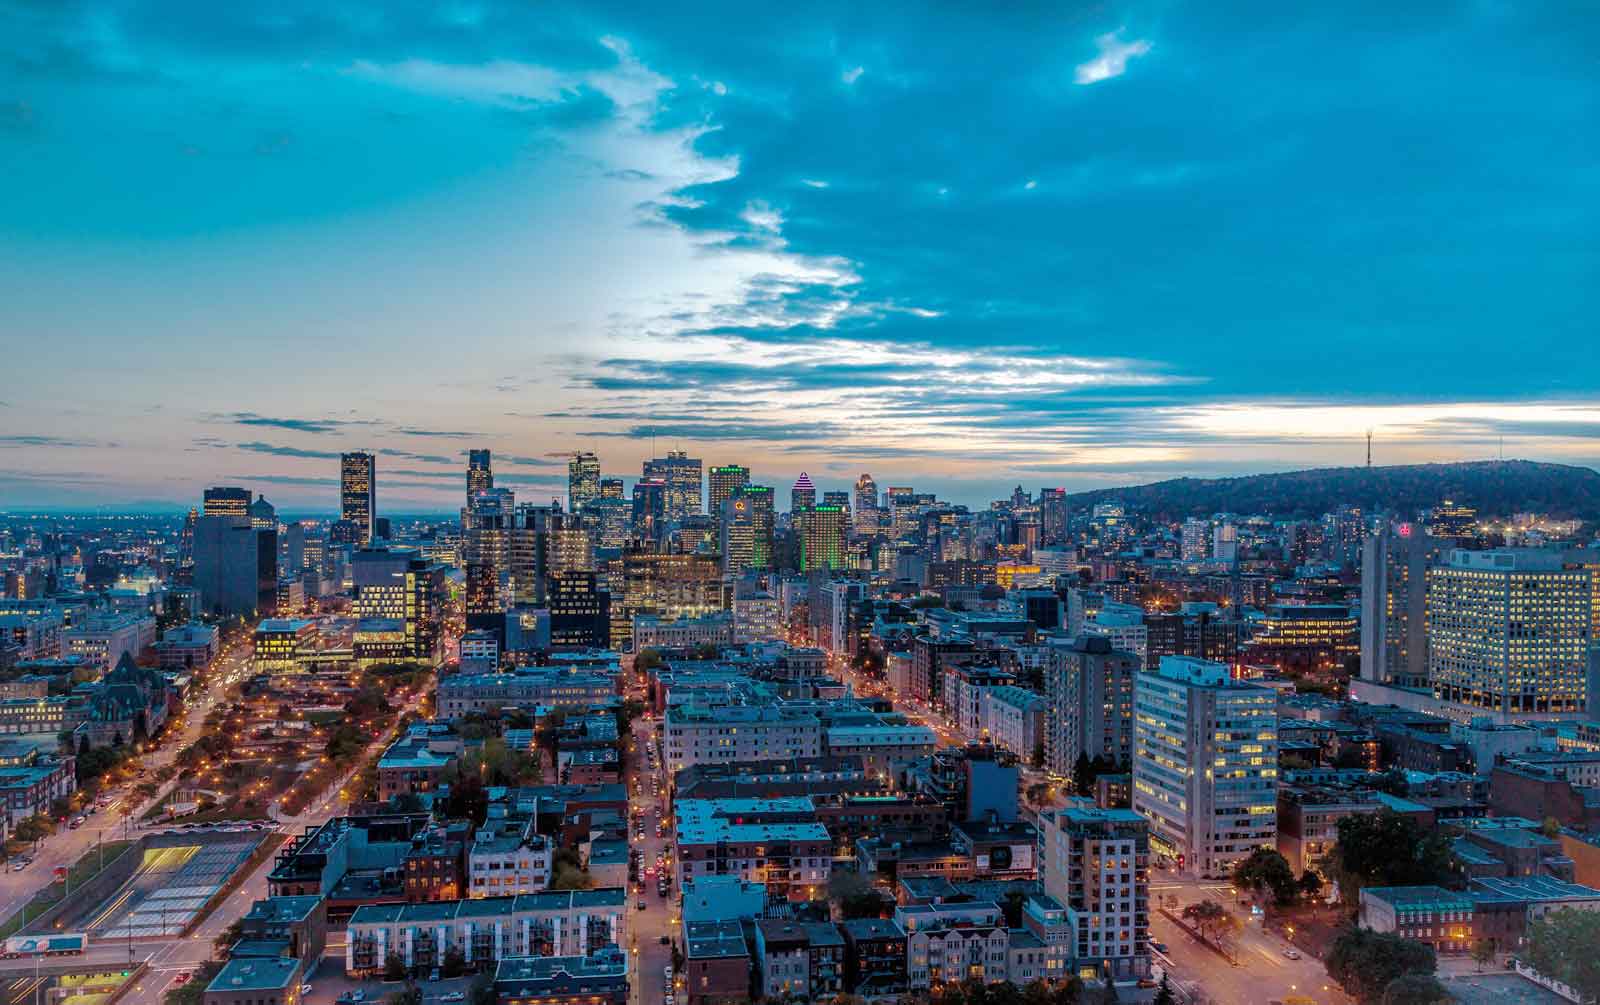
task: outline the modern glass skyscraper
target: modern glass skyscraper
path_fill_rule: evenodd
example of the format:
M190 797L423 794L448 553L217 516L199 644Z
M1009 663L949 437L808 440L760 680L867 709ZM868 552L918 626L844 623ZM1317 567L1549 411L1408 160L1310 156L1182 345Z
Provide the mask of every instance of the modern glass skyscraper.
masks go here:
M251 498L249 490L239 487L222 486L204 489L201 516L248 517Z
M665 534L667 521L666 511L667 486L663 481L652 479L642 479L634 484L632 514L633 532L636 538L659 543Z
M688 457L684 451L670 451L666 457L644 461L642 474L645 479L661 481L665 486L665 516L668 521L680 522L689 516L702 512L702 459Z
M750 474L749 468L736 464L710 467L707 472L707 494L708 512L718 523L719 528L723 513L723 505L733 493L749 484Z
M863 536L870 536L878 532L879 526L880 504L876 482L869 473L861 473L855 484L854 527L857 534Z
M370 544L373 539L375 512L375 455L363 452L349 452L341 455L341 518L353 522L359 529L360 543Z
M493 481L491 457L491 451L487 449L470 449L466 486L469 503L474 494L493 488Z
M723 502L720 525L720 542L725 572L738 573L751 569L766 569L772 566L773 535L775 522L774 490L768 486L746 485L735 491Z
M804 508L808 508L816 505L816 490L807 473L802 472L794 484L791 491L791 512L797 512Z
M843 568L846 563L845 540L846 513L840 506L820 505L795 510L794 524L800 543L800 563L802 571Z
M593 452L578 452L569 461L569 488L568 509L574 512L579 512L589 503L601 496L600 462Z

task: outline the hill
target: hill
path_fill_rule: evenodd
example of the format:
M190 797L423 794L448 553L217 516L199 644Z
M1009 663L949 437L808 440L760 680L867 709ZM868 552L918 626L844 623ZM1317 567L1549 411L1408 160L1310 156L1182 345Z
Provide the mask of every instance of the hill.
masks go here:
M1108 501L1122 501L1130 510L1169 520L1220 512L1315 517L1345 503L1356 505L1367 511L1384 508L1410 514L1448 499L1474 507L1485 517L1532 511L1562 517L1588 519L1600 518L1600 472L1585 467L1516 460L1376 467L1329 468L1215 479L1180 478L1140 486L1075 493L1068 497L1074 509Z

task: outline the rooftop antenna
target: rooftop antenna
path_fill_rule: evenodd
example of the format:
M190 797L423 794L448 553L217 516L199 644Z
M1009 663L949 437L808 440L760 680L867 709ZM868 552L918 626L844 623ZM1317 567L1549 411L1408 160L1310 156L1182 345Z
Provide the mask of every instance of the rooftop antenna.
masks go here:
M1370 469L1372 465L1372 430L1370 427L1366 432L1366 467Z

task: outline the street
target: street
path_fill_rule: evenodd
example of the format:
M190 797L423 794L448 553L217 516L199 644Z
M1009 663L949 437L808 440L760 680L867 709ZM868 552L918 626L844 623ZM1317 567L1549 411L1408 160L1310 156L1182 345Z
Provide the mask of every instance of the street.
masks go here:
M639 850L641 857L639 884L630 889L630 932L633 956L632 992L638 1005L663 1002L663 976L671 961L671 945L661 945L663 935L675 942L679 937L677 902L680 890L675 874L675 861L665 871L674 877L666 898L657 895L656 878L662 870L654 868L658 855L673 851L672 831L668 829L663 837L657 837L657 824L667 816L669 787L659 750L655 756L655 771L647 750L655 747L655 727L660 720L641 716L632 725L634 748L630 761L630 809L642 814L643 840L630 840L631 847ZM642 899L647 908L640 912L635 905Z

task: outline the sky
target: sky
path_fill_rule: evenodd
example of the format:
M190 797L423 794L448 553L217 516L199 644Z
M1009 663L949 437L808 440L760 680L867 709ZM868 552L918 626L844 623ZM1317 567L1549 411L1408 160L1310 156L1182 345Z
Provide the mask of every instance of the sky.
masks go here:
M1501 2L853 4L827 5L430 2L184 3L0 0L0 508L193 504L206 484L245 484L287 509L335 509L338 452L377 452L380 510L448 509L461 503L466 449L491 448L499 482L538 502L565 492L565 453L594 450L607 474L637 476L642 458L680 448L710 464L743 463L781 492L804 470L822 489L847 487L861 473L977 506L1019 485L1082 488L1363 462L1370 429L1375 464L1518 457L1590 465L1600 459L1600 354L1594 349L1600 234L1600 18L1584 5Z

